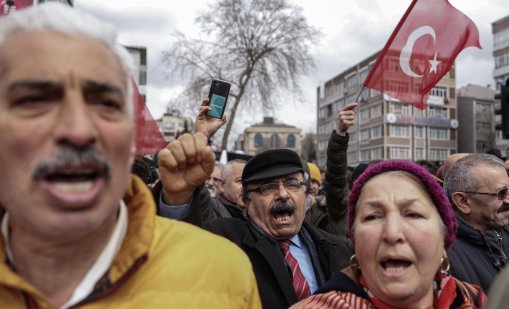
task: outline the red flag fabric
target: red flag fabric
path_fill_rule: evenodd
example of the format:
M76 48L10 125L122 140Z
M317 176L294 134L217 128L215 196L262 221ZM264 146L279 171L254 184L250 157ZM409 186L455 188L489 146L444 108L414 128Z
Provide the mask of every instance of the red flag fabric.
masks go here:
M378 90L403 102L411 104L420 109L425 109L428 98L428 93L433 87L451 68L457 55L465 48L470 46L480 48L478 29L468 17L454 7L446 0L414 0L409 7L393 32L381 53L379 54L364 83L365 87Z
M142 96L139 92L136 84L133 80L134 111L135 129L135 144L137 153L142 155L159 153L158 152L168 144L165 140L149 110L146 105Z

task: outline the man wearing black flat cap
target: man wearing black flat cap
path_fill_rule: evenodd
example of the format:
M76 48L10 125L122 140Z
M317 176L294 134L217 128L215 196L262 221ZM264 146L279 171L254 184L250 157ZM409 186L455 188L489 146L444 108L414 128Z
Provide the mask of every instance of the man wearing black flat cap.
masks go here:
M247 210L247 220L225 218L205 223L205 228L231 240L244 250L252 262L262 302L264 308L286 308L309 295L325 284L333 271L342 269L348 264L351 251L347 243L331 235L304 222L306 210L306 198L304 172L300 157L296 152L286 149L272 149L256 155L246 165L242 173L243 200Z

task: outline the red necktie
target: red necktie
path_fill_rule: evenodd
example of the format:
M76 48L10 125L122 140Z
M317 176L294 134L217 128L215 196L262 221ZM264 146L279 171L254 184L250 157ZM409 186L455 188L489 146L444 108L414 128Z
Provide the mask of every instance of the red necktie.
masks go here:
M279 241L279 245L284 256L286 261L290 267L292 272L293 278L293 285L297 298L299 301L305 298L310 295L310 287L304 276L301 271L299 265L297 261L290 252L289 247L290 249L290 240L282 240L284 241Z

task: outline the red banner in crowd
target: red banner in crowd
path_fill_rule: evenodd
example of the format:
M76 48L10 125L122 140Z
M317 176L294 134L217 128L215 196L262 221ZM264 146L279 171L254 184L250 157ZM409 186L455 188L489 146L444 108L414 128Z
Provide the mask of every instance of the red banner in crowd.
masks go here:
M375 89L402 101L413 105L420 109L425 109L428 98L428 93L439 80L451 69L458 54L464 49L469 46L481 48L479 41L479 32L474 23L465 15L454 7L446 0L414 0L409 7L393 32L369 73L364 83L365 87Z
M135 130L135 144L137 153L142 155L159 153L158 152L168 144L165 140L149 110L146 105L142 96L139 92L135 82L133 81L134 110Z

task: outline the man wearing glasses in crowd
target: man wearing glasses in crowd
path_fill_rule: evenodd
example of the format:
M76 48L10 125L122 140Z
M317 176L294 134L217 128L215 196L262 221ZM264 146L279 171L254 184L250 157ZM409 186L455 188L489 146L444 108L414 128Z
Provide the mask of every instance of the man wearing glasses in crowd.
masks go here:
M331 272L341 269L347 265L351 252L347 244L341 240L325 232L303 222L306 210L305 177L300 157L296 152L286 149L272 149L256 155L245 165L242 175L243 193L242 198L247 210L247 220L228 218L219 219L205 224L205 228L231 240L244 250L252 262L264 308L285 308L314 292L330 278Z
M444 188L455 210L459 227L456 241L448 251L452 274L460 280L479 285L487 293L492 282L496 275L508 263L509 245L509 179L503 161L493 155L477 153L467 156L457 161L445 175Z

